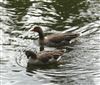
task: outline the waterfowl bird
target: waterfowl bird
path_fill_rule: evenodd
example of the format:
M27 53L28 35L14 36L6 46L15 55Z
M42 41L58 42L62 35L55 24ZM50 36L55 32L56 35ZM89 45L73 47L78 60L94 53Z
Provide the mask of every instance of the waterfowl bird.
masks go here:
M29 51L25 51L25 54L29 60L28 59L28 64L30 64L35 66L39 66L43 65L41 66L45 65L43 66L47 65L56 64L61 64L59 62L61 59L62 54L63 56L64 51L62 50L48 51L41 51L38 53L34 53L33 51L27 50Z
M35 26L37 27L32 28L31 31L37 32L39 35L39 42L40 46L47 45L45 46L54 47L62 47L68 45L69 45L71 40L78 37L80 35L77 33L60 33L52 34L45 36L44 35L43 31L41 27Z

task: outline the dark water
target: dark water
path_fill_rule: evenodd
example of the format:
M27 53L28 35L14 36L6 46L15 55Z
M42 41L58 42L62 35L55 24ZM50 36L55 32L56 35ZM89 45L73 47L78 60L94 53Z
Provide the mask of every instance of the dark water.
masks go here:
M1 85L100 85L100 1L98 0L0 0L0 53L0 79ZM33 26L36 26L34 25L38 25L42 27L45 33L58 32L76 32L81 33L81 35L78 39L77 43L73 46L72 45L73 50L70 51L65 53L63 59L67 63L58 67L60 68L42 69L34 69L33 72L34 73L26 72L27 60L23 52L24 49L30 49L36 48L34 49L38 50L38 46L36 44L37 39L33 41L33 39L37 37L33 35L35 34L30 34L26 35L25 33Z

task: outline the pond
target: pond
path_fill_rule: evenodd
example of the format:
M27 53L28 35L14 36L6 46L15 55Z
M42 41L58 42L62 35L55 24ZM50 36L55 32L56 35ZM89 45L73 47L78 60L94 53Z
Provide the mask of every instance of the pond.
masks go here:
M98 0L0 0L0 53L0 81L1 85L100 85L100 1ZM27 71L27 59L23 51L26 49L32 49L35 51L39 51L39 46L37 42L38 35L33 33L27 34L27 32L30 28L35 26L41 26L45 34L63 32L67 32L80 33L81 35L74 44L74 45L71 46L71 50L69 50L65 52L62 61L63 59L66 63L64 65L60 65L56 68L48 68L42 69L38 68L30 71ZM49 48L45 48L46 50L48 49L52 50Z

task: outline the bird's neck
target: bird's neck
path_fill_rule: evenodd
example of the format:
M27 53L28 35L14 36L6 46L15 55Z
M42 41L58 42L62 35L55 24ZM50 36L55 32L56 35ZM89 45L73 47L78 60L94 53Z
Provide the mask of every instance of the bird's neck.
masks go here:
M31 56L32 59L37 59L37 58L36 54L35 56Z
M33 59L37 59L37 55L35 53L31 53L33 54L30 54L30 57Z
M39 38L40 40L44 40L44 35L42 29L39 33L38 31L39 35Z
M42 29L39 33L38 31L39 35L39 41L40 47L40 51L43 51L44 49L44 35Z
M39 39L40 51L43 51L44 49L44 39Z

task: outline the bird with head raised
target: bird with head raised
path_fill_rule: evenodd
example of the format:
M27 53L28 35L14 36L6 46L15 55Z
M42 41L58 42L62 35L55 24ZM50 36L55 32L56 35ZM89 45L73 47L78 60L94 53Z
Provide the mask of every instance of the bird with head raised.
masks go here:
M44 35L43 31L41 27L35 26L37 27L32 28L31 31L37 32L39 35L39 42L40 46L47 45L45 46L54 47L62 47L68 45L69 45L71 40L76 38L80 35L77 33L60 33L52 34L45 36Z

